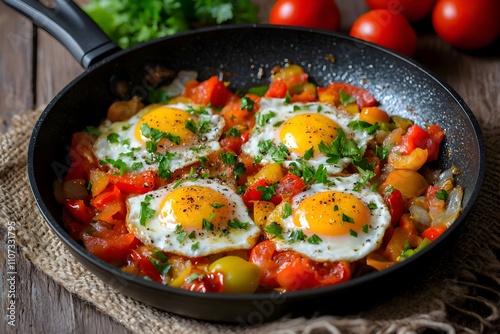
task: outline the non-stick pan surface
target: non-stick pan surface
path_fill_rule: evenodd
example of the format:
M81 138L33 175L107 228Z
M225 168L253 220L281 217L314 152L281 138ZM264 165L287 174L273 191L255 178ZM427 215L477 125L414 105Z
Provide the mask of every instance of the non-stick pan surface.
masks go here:
M78 261L112 287L142 302L177 314L206 320L254 324L274 319L290 312L303 315L318 311L332 313L344 312L366 307L380 300L384 294L398 292L398 282L412 280L417 272L425 271L428 265L459 232L478 194L484 176L485 160L484 142L476 120L466 104L451 88L411 60L381 48L340 34L288 27L262 26L221 26L180 34L151 42L106 57L91 67L59 93L43 112L33 132L29 148L28 165L29 181L40 209L50 226ZM201 80L213 75L221 75L230 83L230 90L245 92L249 87L267 84L271 68L288 62L301 65L309 74L313 82L323 86L334 81L347 82L363 87L372 93L388 113L410 118L420 125L430 122L438 124L447 131L437 165L442 169L455 165L462 171L457 182L464 187L463 210L460 216L441 238L414 256L386 270L369 274L335 286L283 294L265 293L246 295L203 294L176 289L127 274L93 256L79 243L72 239L64 229L61 217L62 209L53 196L53 181L64 176L70 164L69 147L72 133L80 131L89 125L98 125L105 117L108 106L119 98L113 91L117 79L129 82L130 94L143 96L153 87L145 78L147 71L158 64L173 70L196 70Z

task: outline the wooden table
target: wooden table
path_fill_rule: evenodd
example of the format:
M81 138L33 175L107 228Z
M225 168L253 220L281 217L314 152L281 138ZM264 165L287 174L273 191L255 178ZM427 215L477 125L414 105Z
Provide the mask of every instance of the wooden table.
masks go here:
M27 20L0 2L0 133L7 131L11 123L10 118L17 113L45 105L68 83L83 71L79 65L61 45L43 31L39 31ZM128 332L125 328L52 281L51 278L40 272L18 252L17 257L18 275L17 298L17 328L10 327L4 319L7 307L4 296L6 289L5 273L7 260L6 247L6 233L0 230L0 237L3 242L0 248L0 287L2 297L0 329L0 333L111 333ZM499 43L481 52L469 53L460 52L448 46L433 34L428 21L419 25L419 43L416 60L445 80L460 94L479 118L488 120L488 115L500 111L500 48ZM367 9L363 0L337 0L342 14L341 30L347 32L355 17ZM269 10L273 2L268 0L254 0L261 5L260 20L266 22Z

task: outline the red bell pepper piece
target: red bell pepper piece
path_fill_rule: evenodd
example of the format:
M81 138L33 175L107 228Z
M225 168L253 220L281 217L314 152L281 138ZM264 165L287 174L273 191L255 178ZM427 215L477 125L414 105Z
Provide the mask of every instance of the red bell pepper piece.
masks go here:
M402 195L400 191L394 188L390 193L385 195L385 200L390 212L391 216L391 224L394 228L398 225L402 215L403 215L404 211L405 204Z

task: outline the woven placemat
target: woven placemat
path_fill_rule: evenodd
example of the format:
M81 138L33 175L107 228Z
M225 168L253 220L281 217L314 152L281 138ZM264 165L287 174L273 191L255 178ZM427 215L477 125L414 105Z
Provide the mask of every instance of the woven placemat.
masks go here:
M500 307L500 226L498 215L500 208L500 126L482 125L487 147L487 175L477 203L474 207L460 236L429 270L428 276L419 280L401 294L364 312L341 317L324 315L311 318L286 318L256 327L240 327L209 323L180 317L148 306L127 297L112 289L77 263L50 229L40 214L29 188L26 170L26 160L29 137L40 111L31 111L14 116L12 129L0 137L0 212L1 228L14 224L16 231L16 240L22 252L34 265L68 290L107 314L133 332L148 333L248 333L254 332L293 333L421 333L427 329L448 333L500 333L499 311ZM489 124L500 124L490 120Z

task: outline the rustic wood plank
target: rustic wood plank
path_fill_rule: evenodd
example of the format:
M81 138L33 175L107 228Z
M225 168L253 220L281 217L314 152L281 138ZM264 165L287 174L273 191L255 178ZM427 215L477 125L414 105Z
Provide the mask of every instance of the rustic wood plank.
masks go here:
M0 133L5 132L9 125L13 115L21 111L28 110L32 108L33 97L31 83L32 75L31 70L32 66L32 23L28 20L16 14L2 2L0 2L0 25L1 29L0 38L0 73Z

